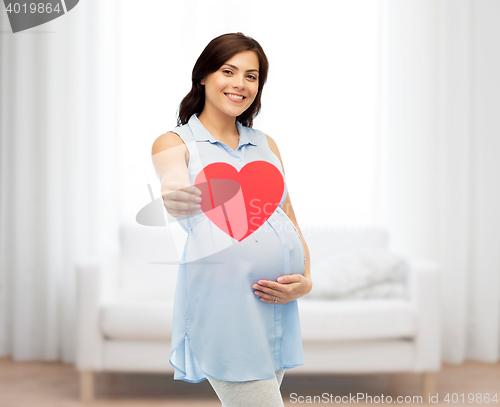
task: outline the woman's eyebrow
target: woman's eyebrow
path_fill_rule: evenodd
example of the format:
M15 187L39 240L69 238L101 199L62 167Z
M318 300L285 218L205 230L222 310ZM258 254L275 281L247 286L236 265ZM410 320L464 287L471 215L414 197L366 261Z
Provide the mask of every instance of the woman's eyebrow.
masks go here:
M223 64L229 66L236 70L239 70L238 67L235 66L231 64ZM252 69L245 71L247 72L251 72L255 71L256 72L260 72L256 69Z

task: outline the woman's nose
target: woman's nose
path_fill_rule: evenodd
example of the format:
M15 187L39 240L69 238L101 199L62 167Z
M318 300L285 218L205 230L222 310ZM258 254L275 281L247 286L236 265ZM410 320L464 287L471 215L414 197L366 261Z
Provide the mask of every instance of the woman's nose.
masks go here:
M234 87L243 88L244 88L244 78L239 76L236 76L234 80L233 85Z

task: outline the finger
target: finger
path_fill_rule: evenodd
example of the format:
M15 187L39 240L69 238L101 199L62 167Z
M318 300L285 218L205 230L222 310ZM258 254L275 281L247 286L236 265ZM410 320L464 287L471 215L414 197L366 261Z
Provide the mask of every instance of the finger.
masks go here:
M269 295L261 291L256 290L255 292L254 290L254 294L258 297L260 298L258 299L269 299L270 297Z
M266 287L257 285L252 288L254 288L258 290L267 295L274 296L280 295L283 292L276 290L275 290L269 287Z
M188 185L180 183L170 183L164 186L166 191L174 192L181 192L194 197L200 197L201 195L201 190L198 188L192 185Z
M264 295L262 295L260 299L261 301L269 303L278 303L280 302L280 297L275 296L271 296L266 294ZM275 298L277 298L277 301L275 302Z
M168 210L178 211L179 213L186 212L196 211L202 208L201 207L201 206L197 204L186 203L175 201L167 201L164 206Z
M285 290L285 285L280 283L273 282L273 281L264 280L258 282L258 288L261 289L266 289L266 292L270 292L272 295L272 292L281 292Z
M168 201L164 202L164 206L169 214L175 217L184 216L188 216L193 215L199 212L200 206L195 204L183 203L175 201Z
M187 186L189 187L182 188L182 191L184 191L190 194L192 194L196 196L200 196L201 194L201 190L193 185L191 186Z
M288 284L296 282L300 282L303 276L300 274L291 274L289 275L284 275L280 276L277 278L277 282L283 284Z
M181 190L177 190L169 192L163 194L163 199L185 202L191 202L200 203L202 199L202 198L195 194L191 193Z

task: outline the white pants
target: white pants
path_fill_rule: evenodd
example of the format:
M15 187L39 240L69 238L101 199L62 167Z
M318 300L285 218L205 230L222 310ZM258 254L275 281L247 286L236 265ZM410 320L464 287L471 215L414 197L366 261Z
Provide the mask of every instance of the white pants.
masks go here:
M276 377L270 379L238 382L236 381L224 381L212 378L207 376L207 378L222 403L222 407L284 407L280 389L285 370L281 369L276 371Z

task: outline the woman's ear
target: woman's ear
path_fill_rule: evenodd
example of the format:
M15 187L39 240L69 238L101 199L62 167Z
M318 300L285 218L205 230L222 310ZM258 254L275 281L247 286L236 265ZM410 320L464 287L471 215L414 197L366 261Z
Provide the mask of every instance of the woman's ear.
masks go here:
M205 77L202 77L200 81L201 86L202 85L205 85L204 81Z

